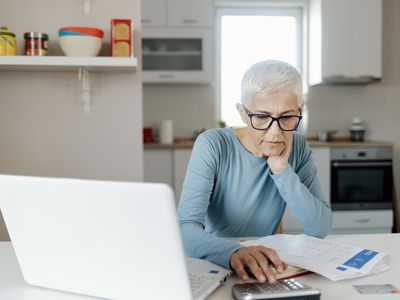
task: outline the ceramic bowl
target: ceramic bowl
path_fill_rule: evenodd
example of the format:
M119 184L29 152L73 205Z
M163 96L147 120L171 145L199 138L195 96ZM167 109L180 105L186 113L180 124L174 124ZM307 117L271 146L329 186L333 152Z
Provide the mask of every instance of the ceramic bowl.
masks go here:
M92 36L82 35L63 35L59 37L60 46L63 52L66 56L87 57L93 57L98 55L101 49L102 45L102 38Z
M96 37L101 38L103 38L104 33L102 29L91 27L64 27L59 29L59 36L70 35L87 35Z

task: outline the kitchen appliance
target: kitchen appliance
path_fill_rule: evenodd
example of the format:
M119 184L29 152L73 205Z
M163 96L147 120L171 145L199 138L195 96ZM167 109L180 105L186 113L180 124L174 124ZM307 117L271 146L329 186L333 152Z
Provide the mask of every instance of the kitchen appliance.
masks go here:
M356 142L360 142L364 141L364 137L366 129L363 122L359 117L355 117L352 121L352 124L349 130L350 132L350 137L352 141Z
M393 151L391 147L382 148L372 147L359 147L355 148L332 148L331 153L331 206L333 210L358 210L381 209L388 209L392 207L392 188L393 172L392 167Z

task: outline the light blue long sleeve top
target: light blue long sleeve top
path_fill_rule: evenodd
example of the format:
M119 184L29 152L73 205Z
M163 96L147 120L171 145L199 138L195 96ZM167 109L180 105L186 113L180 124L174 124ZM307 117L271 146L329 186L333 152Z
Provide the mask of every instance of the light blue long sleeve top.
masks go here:
M306 142L304 136L297 132L293 132L293 143L288 165L280 172L273 175L265 158L257 157L247 151L240 143L234 132L231 128L209 130L203 133L196 139L188 166L181 194L178 210L179 222L186 254L190 257L206 259L228 268L232 254L242 246L238 243L223 237L265 236L275 234L287 205L292 211L303 228L306 234L317 237L325 237L331 228L332 216L331 210L323 195L311 156L311 151Z

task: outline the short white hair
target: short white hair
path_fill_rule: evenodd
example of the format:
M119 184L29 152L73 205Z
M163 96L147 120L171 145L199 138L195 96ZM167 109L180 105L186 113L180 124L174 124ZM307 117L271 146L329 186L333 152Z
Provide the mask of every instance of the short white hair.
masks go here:
M297 104L300 105L302 98L302 81L299 72L290 64L282 61L274 60L266 60L254 64L247 70L243 76L241 84L241 103L248 106L256 95L266 95L281 92L293 92L297 97Z

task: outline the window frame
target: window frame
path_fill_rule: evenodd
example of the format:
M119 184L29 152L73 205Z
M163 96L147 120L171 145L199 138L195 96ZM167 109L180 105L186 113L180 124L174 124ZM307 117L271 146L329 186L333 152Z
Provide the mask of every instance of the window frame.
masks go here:
M222 64L221 53L221 25L222 16L232 15L255 16L259 15L272 16L292 16L296 18L298 42L297 54L299 59L300 76L302 76L303 84L303 99L306 100L308 91L308 18L307 12L308 10L308 4L307 0L291 1L290 0L277 2L248 2L241 0L239 1L216 1L215 6L215 51L214 55L215 59L215 66L214 70L215 78L215 109L217 121L221 120L222 114L221 81L221 68Z

